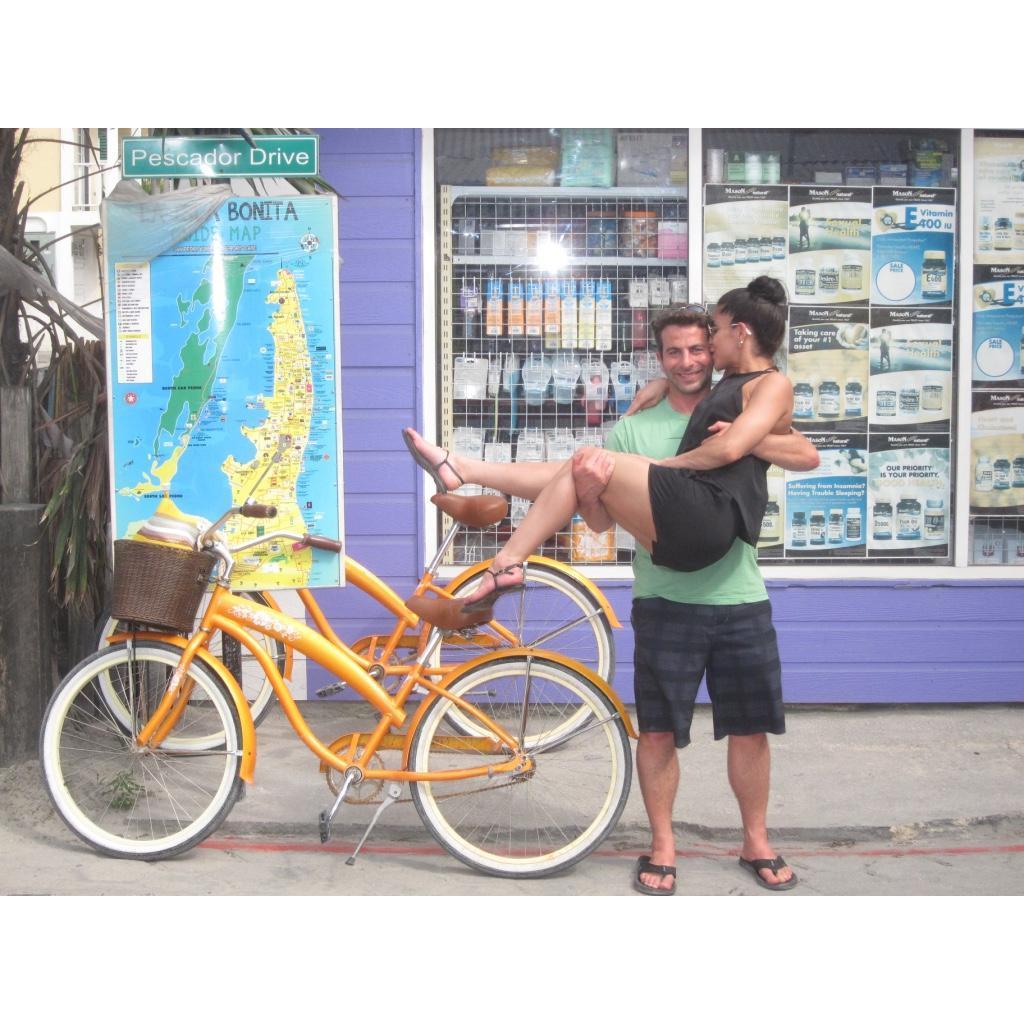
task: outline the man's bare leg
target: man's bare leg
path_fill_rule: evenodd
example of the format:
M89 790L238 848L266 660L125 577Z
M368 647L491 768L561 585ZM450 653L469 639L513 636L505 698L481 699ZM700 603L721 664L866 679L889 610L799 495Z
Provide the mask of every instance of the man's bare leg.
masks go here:
M774 859L775 854L768 840L766 820L770 780L770 752L767 734L762 733L748 736L728 736L728 779L738 802L743 826L744 838L741 856L747 860L762 859ZM777 873L767 869L760 870L761 878L772 884L789 880L794 872L786 865Z
M651 864L675 866L676 860L675 840L672 825L672 812L679 781L679 765L673 732L640 732L636 749L637 776L651 828ZM640 880L648 886L670 889L675 882L672 877L654 873L641 873Z

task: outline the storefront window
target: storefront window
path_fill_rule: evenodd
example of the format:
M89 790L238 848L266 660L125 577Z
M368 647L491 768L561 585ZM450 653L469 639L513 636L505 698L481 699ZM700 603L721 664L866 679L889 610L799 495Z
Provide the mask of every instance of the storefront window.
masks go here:
M688 302L688 153L686 129L448 129L434 133L437 186L440 433L446 446L494 461L564 459L582 445L600 445L640 385L660 373L650 332L650 318L661 308ZM579 519L549 541L542 553L583 565L629 565L633 539L621 529L595 535ZM454 562L467 565L494 553L525 513L529 503L513 498L509 518L493 529L466 533L454 552Z
M974 139L974 220L972 296L973 342L971 369L971 451L969 560L975 565L1024 565L1024 315L1024 132L978 131Z
M955 421L958 131L708 130L704 131L703 294L706 303L762 274L779 279L790 300L788 340L778 362L795 385L794 422L821 451L821 467L810 473L786 473L774 466L769 475L770 504L759 546L760 559L772 562L952 562L952 458Z
M795 384L794 423L820 448L823 464L811 474L773 472L758 556L767 564L953 564L955 470L960 130L705 129L700 136L701 182L688 181L689 135L686 129L446 129L434 133L438 270L438 414L443 444L486 459L522 461L565 458L581 445L601 443L640 385L659 372L649 325L660 308L700 299L713 304L722 293L765 273L783 282L790 300L788 336L778 362ZM543 553L596 568L630 564L632 539L621 529L595 536L578 520L550 541ZM514 498L508 519L496 528L467 534L453 561L465 565L495 553L529 505ZM1024 494L1024 450L1008 455L1010 491L1017 455ZM690 234L700 258L693 268L688 261ZM1024 332L1024 298L1015 342ZM1019 357L1013 372L1024 381Z

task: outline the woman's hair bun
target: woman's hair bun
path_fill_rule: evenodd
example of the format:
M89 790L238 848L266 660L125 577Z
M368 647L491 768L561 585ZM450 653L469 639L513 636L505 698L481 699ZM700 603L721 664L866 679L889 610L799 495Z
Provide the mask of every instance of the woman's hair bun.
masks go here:
M760 276L749 283L746 290L752 299L763 299L777 305L784 305L787 301L787 296L784 288L778 280L767 276Z

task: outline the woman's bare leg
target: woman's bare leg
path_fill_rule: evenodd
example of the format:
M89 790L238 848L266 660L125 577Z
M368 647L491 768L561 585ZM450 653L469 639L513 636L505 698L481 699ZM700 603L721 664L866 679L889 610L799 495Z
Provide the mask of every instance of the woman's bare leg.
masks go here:
M504 571L500 586L506 587L522 581L522 570L507 568L521 563L545 541L567 523L578 507L571 462L561 466L535 500L525 518L493 561L492 567L495 572ZM601 496L601 501L611 518L634 536L639 543L649 551L656 537L648 492L647 477L651 461L622 453L613 453L614 470ZM466 597L467 604L484 597L500 584L491 576L486 576L478 589Z
M438 471L444 483L451 491L461 487L460 476L463 482L476 484L529 500L535 499L566 463L557 461L541 462L491 463L452 453L448 453L448 465L442 465ZM445 457L445 450L439 446L431 444L410 428L406 428L420 453L433 465L438 466Z

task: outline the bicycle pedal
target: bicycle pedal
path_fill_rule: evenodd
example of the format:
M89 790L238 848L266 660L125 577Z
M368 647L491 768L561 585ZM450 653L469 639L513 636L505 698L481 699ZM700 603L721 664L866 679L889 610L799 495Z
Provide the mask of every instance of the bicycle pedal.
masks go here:
M330 837L331 825L329 813L325 810L320 812L319 819L319 834L321 843L327 843Z
M323 698L335 695L343 691L345 688L344 684L336 682L330 684L315 691L315 695L319 698Z

